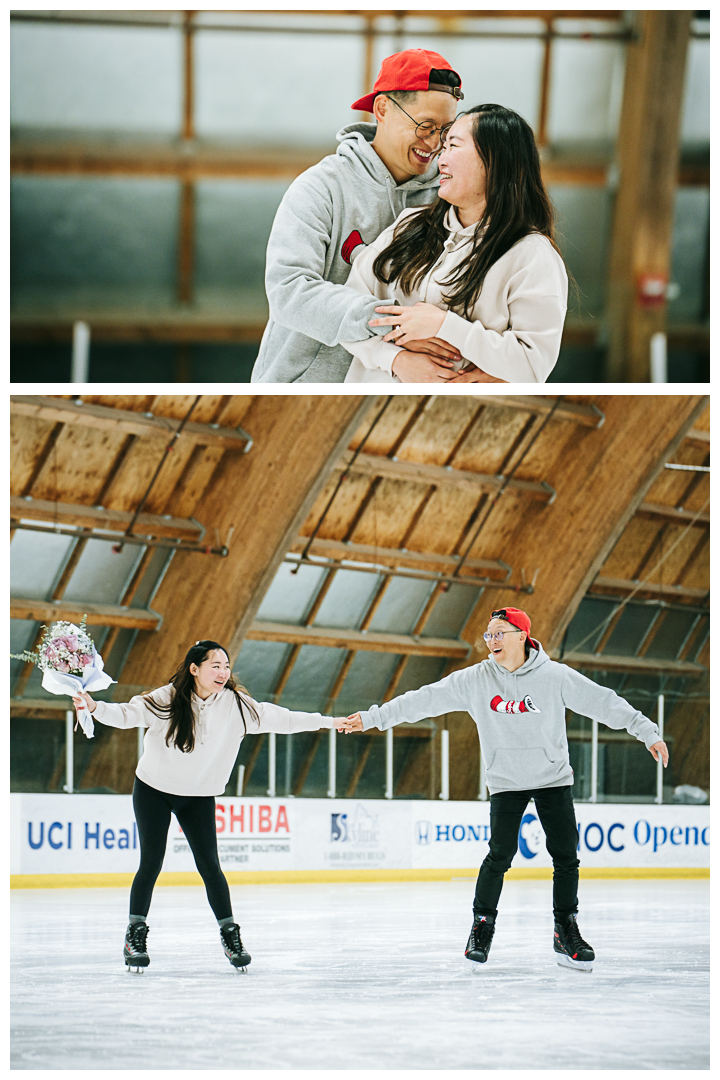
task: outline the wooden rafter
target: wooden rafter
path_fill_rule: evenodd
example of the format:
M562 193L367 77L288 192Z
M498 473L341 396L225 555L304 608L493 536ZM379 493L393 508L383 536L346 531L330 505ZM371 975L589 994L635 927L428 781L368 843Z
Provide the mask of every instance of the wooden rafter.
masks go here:
M11 414L31 417L62 424L76 424L101 430L108 430L154 438L167 439L177 431L183 421L174 418L156 416L71 400L33 395L29 396L11 396ZM216 425L189 422L184 427L177 441L208 446L221 446L227 449L245 449L250 441L248 434L240 429L222 428Z
M140 608L123 607L116 605L106 605L60 601L47 601L12 597L10 603L10 618L48 622L59 620L66 620L78 622L86 615L88 625L115 626L131 629L155 631L159 629L163 618L156 612Z
M630 580L599 575L595 579L590 589L591 594L603 589L609 590L616 594L636 592L671 598L684 598L692 600L704 600L707 596L709 590L704 588L692 588L680 585L673 585L649 581L641 583L636 580Z
M707 670L703 665L684 661L677 661L662 659L650 659L646 657L609 655L603 654L568 652L562 656L562 662L575 669L581 668L642 674L664 674L670 676L695 677L707 674Z
M492 475L428 464L405 461L374 454L360 453L353 459L352 451L347 451L338 467L345 467L351 463L351 472L376 477L380 477L417 483L432 484L439 487L449 486L474 493L482 491L497 492L503 485L505 477L498 475ZM507 485L509 489L520 492L528 497L550 503L555 497L555 490L547 482L511 479Z
M451 639L414 637L410 635L366 632L347 630L327 629L261 621L256 621L251 626L246 635L249 640L277 641L284 643L318 645L334 648L345 648L363 651L370 651L408 655L462 658L467 657L470 647L465 642Z
M604 413L596 406L564 401L557 405L556 399L538 395L520 395L494 394L474 395L483 398L485 404L490 407L497 406L546 415L553 411L553 419L570 421L593 428L600 428L604 422Z
M446 555L395 548L376 547L372 545L316 538L313 541L309 554L334 559L374 563L389 566L402 566L415 567L427 570L452 570L459 560L460 555ZM510 567L500 559L467 559L463 565L468 571L477 570L488 570L500 572L506 577ZM295 553L303 551L307 541L306 537L300 536L292 543L291 552Z
M636 512L638 516L645 517L661 518L667 521L679 523L688 523L692 522L700 527L708 526L710 522L710 512L705 512L697 515L697 512L677 507L647 502L643 502Z
M128 527L134 515L129 512L61 502L14 496L10 500L11 519L19 520L24 519L36 520L56 524L75 526L82 528L124 532ZM191 519L178 518L168 515L142 513L137 517L133 529L133 535L172 538L198 542L203 538L204 530L199 523Z
M158 673L174 670L187 649L187 640L208 637L223 642L233 663L262 600L287 552L332 472L334 464L374 400L369 396L255 395L243 419L255 438L254 451L245 457L225 454L200 494L194 513L224 536L232 524L237 529L224 562L221 582L207 560L182 552L175 555L152 603L163 612L166 621L150 651L141 634L133 646L122 679L136 685L152 684Z

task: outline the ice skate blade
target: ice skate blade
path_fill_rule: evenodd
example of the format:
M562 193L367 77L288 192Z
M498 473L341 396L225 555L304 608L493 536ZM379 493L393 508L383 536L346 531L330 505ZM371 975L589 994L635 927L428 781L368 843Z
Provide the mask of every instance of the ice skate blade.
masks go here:
M591 973L593 969L593 965L594 961L576 961L565 955L560 953L554 953L558 966L587 973Z

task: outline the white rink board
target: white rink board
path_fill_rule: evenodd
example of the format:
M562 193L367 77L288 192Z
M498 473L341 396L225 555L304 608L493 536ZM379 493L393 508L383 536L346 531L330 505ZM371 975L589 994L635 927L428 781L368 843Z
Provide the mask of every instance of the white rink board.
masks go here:
M289 871L377 869L471 869L479 867L488 850L490 805L486 802L457 802L243 798L218 797L216 815L220 862L226 871ZM20 875L51 874L133 873L138 866L139 844L130 795L15 794L11 794L11 873ZM709 868L709 806L578 803L579 857L585 868ZM528 804L513 867L548 867L552 865L533 803ZM185 838L173 816L163 870L169 873L196 869Z

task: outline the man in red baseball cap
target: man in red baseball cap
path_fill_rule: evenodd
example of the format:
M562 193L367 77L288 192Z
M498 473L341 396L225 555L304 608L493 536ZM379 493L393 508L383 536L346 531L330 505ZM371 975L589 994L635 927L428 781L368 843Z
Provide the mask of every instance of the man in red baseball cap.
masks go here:
M454 121L458 101L463 99L460 79L440 53L413 48L384 59L372 92L353 103L352 109L374 113L378 129L371 144L398 184L427 171L438 152L442 135ZM413 116L402 105L412 105Z
M354 103L352 109L373 113L373 123L355 123L338 132L339 149L299 176L291 185L280 204L269 239L266 264L266 286L270 315L252 375L253 382L343 382L353 357L338 342L361 341L373 334L368 324L381 300L344 287L356 252L394 222L405 208L426 206L437 198L439 179L436 161L443 132L454 122L458 101L463 98L460 77L440 53L412 48L385 59L372 92ZM432 339L404 346L414 362L445 367L460 356L456 348Z
M341 730L389 729L397 724L458 711L467 711L477 724L491 805L489 851L480 868L473 903L473 923L465 954L468 959L482 964L488 960L504 877L517 851L519 833L529 800L533 800L553 863L554 952L559 965L589 972L595 959L594 951L581 937L577 922L579 865L577 828L572 795L573 771L570 764L566 730L566 708L616 729L624 729L643 742L654 758L667 766L669 753L656 725L611 689L548 657L539 641L530 637L531 621L527 613L513 606L493 610L483 639L489 652L488 660L454 671L443 679L350 716Z

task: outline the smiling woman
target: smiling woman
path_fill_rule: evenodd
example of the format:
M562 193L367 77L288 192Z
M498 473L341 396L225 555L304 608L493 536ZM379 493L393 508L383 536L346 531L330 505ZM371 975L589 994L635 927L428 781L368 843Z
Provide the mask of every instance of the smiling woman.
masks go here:
M233 678L226 649L216 641L200 640L190 648L168 684L150 694L136 696L125 704L94 701L87 692L73 698L76 708L85 706L101 723L120 728L139 727L147 729L133 787L133 804L141 847L140 865L131 888L129 924L125 936L124 955L126 966L140 969L149 965L146 918L165 853L171 814L175 815L185 835L206 888L208 899L219 925L224 953L234 967L245 968L251 959L240 938L240 927L234 922L228 885L219 863L215 818L215 796L224 791L244 736L250 732L296 732L343 726L344 722L313 713L293 712L274 704L256 702Z
M499 105L480 105L457 119L446 135L439 158L440 186L437 200L429 207L404 211L395 223L357 256L347 284L362 293L395 300L394 307L378 307L369 327L393 327L384 337L342 343L355 358L345 381L545 382L558 357L567 305L567 274L554 238L554 212L542 180L538 153L531 127L516 113ZM432 341L457 356L422 356L423 343Z

